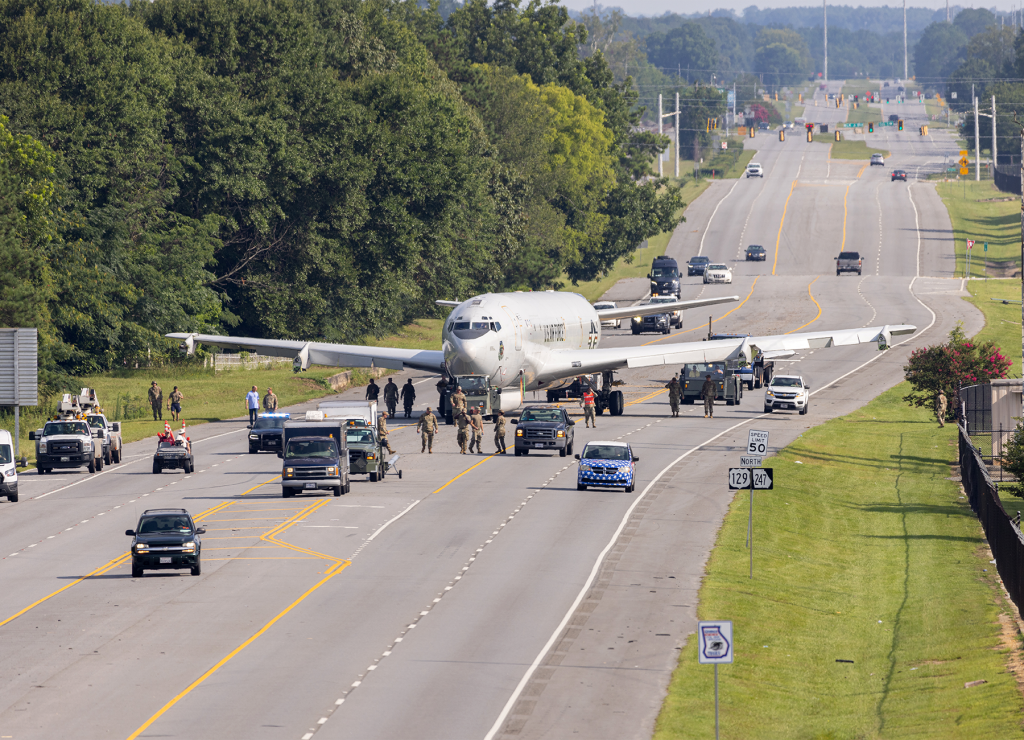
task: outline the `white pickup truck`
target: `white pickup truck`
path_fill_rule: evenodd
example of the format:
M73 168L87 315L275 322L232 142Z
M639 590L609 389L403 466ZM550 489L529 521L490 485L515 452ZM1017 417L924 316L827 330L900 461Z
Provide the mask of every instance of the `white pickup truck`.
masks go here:
M109 422L103 413L89 413L86 418L95 435L101 440L104 464L108 465L122 462L122 440L120 426L120 422Z

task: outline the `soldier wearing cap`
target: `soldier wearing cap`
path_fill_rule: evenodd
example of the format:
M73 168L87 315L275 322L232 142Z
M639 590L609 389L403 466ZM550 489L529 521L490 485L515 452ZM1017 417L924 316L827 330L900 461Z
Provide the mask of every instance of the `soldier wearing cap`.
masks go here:
M162 390L155 380L151 384L148 394L150 404L153 412L154 420L162 420L163 397Z
M706 379L702 386L701 395L704 401L705 414L705 418L713 418L714 401L716 394L716 385L712 379L711 374L707 374Z
M266 412L276 412L278 405L278 398L273 392L272 388L268 387L267 392L263 399L263 407Z
M451 396L451 402L453 418L457 416L461 413L465 413L467 406L467 400L465 395L462 391L460 386L456 385L455 391Z
M459 411L454 420L457 427L457 440L461 454L467 454L467 445L470 438L471 422L469 416L463 411Z
M679 405L682 392L682 388L678 380L678 376L674 375L673 377L665 387L669 389L669 399L672 416L679 417Z
M417 423L416 430L421 433L422 446L421 453L425 451L432 455L432 443L434 434L438 432L438 426L436 418L428 406L426 410Z
M482 448L483 430L483 418L477 407L471 409L470 419L472 430L472 438L469 444L469 451L473 452L475 446L477 454L483 454Z
M500 409L495 417L494 430L494 440L496 447L497 454L506 454L505 434L506 430L506 420L502 411Z
M387 411L382 411L378 414L377 421L377 432L382 448L386 448L391 455L395 452L390 446L388 440L388 430L386 422L388 415Z

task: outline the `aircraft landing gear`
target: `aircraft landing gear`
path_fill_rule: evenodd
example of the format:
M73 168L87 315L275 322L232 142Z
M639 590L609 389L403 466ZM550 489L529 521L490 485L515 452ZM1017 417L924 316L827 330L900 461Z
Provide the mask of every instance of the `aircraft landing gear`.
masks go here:
M617 390L611 390L617 383L614 379L614 372L605 370L602 374L602 387L597 400L597 413L601 415L606 408L612 416L617 416L622 415L625 406L624 399L622 392Z

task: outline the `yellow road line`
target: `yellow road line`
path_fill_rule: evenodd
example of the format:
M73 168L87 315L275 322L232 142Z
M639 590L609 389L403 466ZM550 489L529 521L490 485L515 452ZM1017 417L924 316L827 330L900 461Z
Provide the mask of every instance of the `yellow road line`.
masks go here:
M494 454L487 456L472 466L453 478L437 489L431 492L431 495L438 493L446 488L457 480L478 467L493 458Z
M249 518L227 519L220 519L212 520L212 522L219 523L229 522L236 521L259 521L280 520L280 515L275 517L261 517Z
M868 166L870 162L865 162L862 166L857 175L858 180L862 175L865 170Z
M233 547L220 547L216 548L208 547L203 548L204 551L222 550L261 549L277 549L276 545L241 545Z
M0 628L39 605L89 578L101 575L122 564L130 557L131 553L127 552L112 560L96 569L32 603L6 619L0 622ZM230 506L232 501L222 503L195 517L195 521Z
M208 528L207 532L224 531L231 531L254 530L264 530L272 528L270 527L237 527L218 528Z
M813 319L797 328L785 333L786 334L791 334L797 332L815 322L822 314L822 308L811 292L811 287L819 278L815 277L808 286L807 291L810 298L818 308L817 314Z
M749 300L753 293L760 275L756 276L748 294L740 303L717 319L713 319L712 323L716 323L730 315L741 308ZM687 333L703 328L704 324L679 332L673 335L666 335L646 343L640 346L646 346L669 339L675 338Z
M242 651L270 629L277 622L303 601L346 567L350 561L345 561L345 566L339 567L326 575L294 601L286 608L266 623L263 627L208 670L176 696L169 701L134 732L129 736L127 740L135 740L160 717Z
M788 204L797 183L795 179L791 185L791 189L786 199L782 216L780 222L776 243L772 273L773 277L776 273L777 263L782 231L788 208Z
M320 560L321 558L314 556L306 556L268 557L250 557L239 556L235 557L213 558L204 558L205 561L223 561L246 560Z

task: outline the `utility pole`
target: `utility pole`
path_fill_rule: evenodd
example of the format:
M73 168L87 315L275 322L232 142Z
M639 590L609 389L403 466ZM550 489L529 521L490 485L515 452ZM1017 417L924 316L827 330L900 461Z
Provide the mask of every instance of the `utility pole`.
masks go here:
M994 170L998 163L997 125L996 120L996 103L995 96L992 94L992 144L991 148L992 152L993 178L995 175Z
M972 96L974 101L974 126L975 148L975 180L980 182L980 153L979 130L979 117L978 98L973 95L973 89L972 92Z
M906 0L904 0L903 7L903 30L904 52L904 85L908 79L908 58L907 35L907 7Z
M662 94L658 94L658 130L659 136L663 135L663 98ZM659 150L658 159L658 176L663 177L663 154Z
M946 0L946 21L947 23L951 22L949 0Z
M1022 155L1020 163L1020 180L1022 188L1021 205L1021 261L1022 259L1021 280L1022 310L1022 359L1024 359L1024 149L1022 149ZM1024 127L1018 119L1016 112L1014 112L1014 122L1018 125L1022 147L1024 145Z
M828 83L828 66L827 43L827 0L823 0L823 39L824 53L823 76L825 82Z
M676 110L675 117L675 130L674 134L675 138L675 177L678 179L680 175L679 168L679 141L680 119L680 97L678 91L675 95Z

